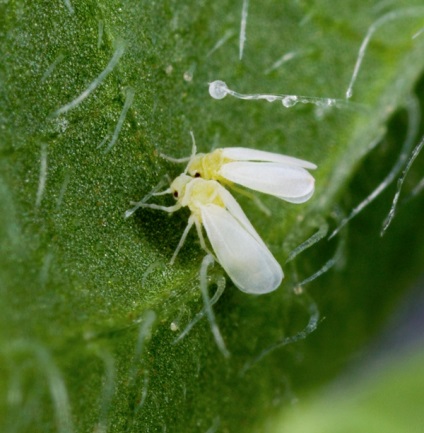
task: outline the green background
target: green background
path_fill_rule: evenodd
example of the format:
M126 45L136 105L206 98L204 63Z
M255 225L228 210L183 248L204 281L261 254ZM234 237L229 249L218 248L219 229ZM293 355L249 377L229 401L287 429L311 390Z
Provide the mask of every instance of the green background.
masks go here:
M0 204L0 355L0 431L5 432L245 432L316 431L316 415L324 404L340 431L348 431L352 418L377 431L386 416L378 403L379 396L393 393L397 431L413 432L412 415L399 409L402 404L419 415L417 377L422 377L422 363L399 359L395 372L375 383L365 379L352 390L348 379L341 396L323 391L325 385L349 366L390 316L424 268L423 194L410 195L422 178L424 159L418 156L404 184L399 209L384 238L380 237L381 225L390 208L396 182L330 241L323 239L288 264L284 264L292 250L319 230L332 229L385 178L395 163L407 135L414 133L414 146L424 132L419 111L423 101L424 34L411 38L424 27L424 10L419 1L378 2L368 1L250 1L243 60L238 60L241 1L7 1L0 1ZM246 213L287 274L280 289L262 297L244 295L228 281L224 295L213 308L231 356L226 360L218 350L205 318L177 345L172 342L202 307L197 271L204 255L193 231L173 267L168 264L188 219L185 209L171 216L159 211L141 210L128 220L123 218L130 202L142 198L166 175L173 179L183 168L159 157L160 152L177 157L190 155L190 130L194 130L199 150L206 152L215 147L240 146L284 153L317 163L315 195L306 205L294 205L269 197L260 197L273 213L267 218L250 200L235 194ZM208 82L220 79L240 93L277 93L344 98L361 43L369 27L388 12L395 15L373 35L355 85L352 103L328 110L302 104L286 110L279 102L243 101L229 97L217 102L208 95ZM57 110L76 99L101 73L114 58L110 74L79 104L58 116ZM304 330L319 311L318 329L300 341L276 348L258 361L258 355ZM300 290L298 285L336 256L336 266ZM374 390L359 409L350 405L357 388ZM297 56L269 73L269 68L288 51ZM121 115L124 120L112 148L107 152ZM224 274L217 264L210 275L215 282ZM293 413L298 412L305 425L294 426ZM323 401L306 405L308 393ZM225 36L225 44L211 53L215 44ZM402 371L401 382L389 382ZM164 196L157 203L172 203Z

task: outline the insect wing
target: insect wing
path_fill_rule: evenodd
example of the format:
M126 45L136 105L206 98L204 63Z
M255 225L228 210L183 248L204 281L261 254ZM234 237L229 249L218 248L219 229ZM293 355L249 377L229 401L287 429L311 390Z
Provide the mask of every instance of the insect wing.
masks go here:
M201 207L202 221L210 242L219 262L236 286L244 292L252 294L262 294L270 292L278 288L281 283L283 276L282 269L255 231L256 237L237 219L225 208L212 204L208 204Z
M302 167L308 169L315 169L318 167L316 165L310 162L300 159L276 153L247 148L237 147L232 147L228 148L222 148L223 156L229 159L236 161L254 161L271 162L282 163Z
M233 217L240 223L242 227L246 230L261 244L267 249L265 244L248 219L245 214L241 207L235 199L225 188L220 185L219 188L219 194L221 198L224 203L226 208Z
M263 162L232 162L224 164L220 170L220 175L233 182L254 190L264 193L269 194L293 203L303 203L311 197L314 191L314 178L304 168L281 163Z

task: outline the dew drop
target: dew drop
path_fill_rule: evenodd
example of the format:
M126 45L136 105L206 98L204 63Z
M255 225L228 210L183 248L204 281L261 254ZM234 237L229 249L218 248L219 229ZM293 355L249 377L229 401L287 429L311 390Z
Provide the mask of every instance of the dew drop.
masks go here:
M228 92L228 88L225 82L218 80L214 81L209 84L209 93L212 98L217 99L222 99L226 96Z
M298 100L297 96L291 95L293 96L287 96L282 99L282 102L283 106L287 108L292 107L298 102Z
M336 105L336 100L331 98L325 98L327 99L318 100L314 102L316 106L323 108L327 108Z

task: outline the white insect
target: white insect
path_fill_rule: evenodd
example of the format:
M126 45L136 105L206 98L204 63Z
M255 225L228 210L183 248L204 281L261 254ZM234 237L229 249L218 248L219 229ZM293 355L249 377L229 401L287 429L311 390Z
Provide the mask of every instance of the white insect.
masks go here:
M316 169L316 165L310 162L296 158L280 154L264 151L239 147L220 148L210 153L196 153L196 147L193 134L191 133L193 141L192 155L188 158L178 159L166 158L175 162L188 162L186 172L192 176L210 180L215 180L230 187L235 183L256 191L271 195L292 203L304 203L313 195L315 186L315 179L306 169Z
M137 208L152 208L172 213L183 207L188 207L191 212L186 229L185 229L171 260L172 265L191 228L194 224L200 240L201 247L210 254L201 230L203 225L217 260L237 287L244 292L252 294L262 294L270 292L278 288L283 278L283 272L280 266L251 224L235 199L221 184L214 180L207 180L200 178L194 178L184 173L178 176L172 183L169 189L159 193L154 193L148 196L171 193L178 202L174 205L168 207L147 203L145 199L137 203L132 203L136 206L125 213L128 218Z

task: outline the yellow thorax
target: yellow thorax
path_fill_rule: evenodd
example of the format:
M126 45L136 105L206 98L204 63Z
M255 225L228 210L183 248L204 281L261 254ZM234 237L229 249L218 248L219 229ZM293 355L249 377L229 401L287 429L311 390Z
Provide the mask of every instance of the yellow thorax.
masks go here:
M195 155L188 165L188 172L191 176L196 177L202 177L203 179L207 179L216 180L226 184L230 183L220 175L220 170L222 166L226 163L232 162L232 160L224 157L222 149L218 149L208 154L200 153Z
M171 190L174 196L183 207L189 207L190 211L201 221L201 207L209 204L213 204L222 207L226 207L220 193L221 186L216 181L199 178L193 178L185 174L181 174L171 183Z

